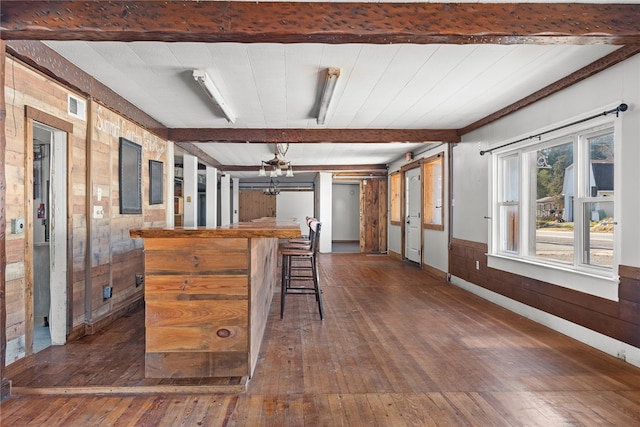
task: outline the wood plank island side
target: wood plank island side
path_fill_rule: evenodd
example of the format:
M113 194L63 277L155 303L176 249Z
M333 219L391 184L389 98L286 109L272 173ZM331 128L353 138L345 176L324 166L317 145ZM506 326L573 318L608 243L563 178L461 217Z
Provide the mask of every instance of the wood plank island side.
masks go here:
M251 377L256 366L270 306L277 283L278 239L301 237L300 223L293 220L283 221L271 218L214 228L198 227L146 228L130 230L130 237L144 239L145 257L145 378Z

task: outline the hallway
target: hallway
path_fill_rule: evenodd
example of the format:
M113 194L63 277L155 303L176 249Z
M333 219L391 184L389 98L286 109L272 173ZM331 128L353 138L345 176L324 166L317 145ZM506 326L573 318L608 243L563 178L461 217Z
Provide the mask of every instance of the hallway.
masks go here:
M325 254L320 257L321 280L324 291L325 321L320 320L312 297L291 296L287 300L284 320L279 320L279 293L274 297L257 368L243 393L243 379L226 379L179 384L166 381L158 386L177 386L174 394L164 387L152 392L153 380L142 379L143 314L141 310L119 320L108 330L62 347L51 347L37 354L32 371L12 378L14 388L28 394L29 388L68 387L66 392L55 395L16 395L1 404L1 426L50 425L117 425L290 426L517 425L632 425L640 423L640 369L634 367L432 277L414 266L388 257L353 254ZM220 386L219 393L194 389L194 385ZM125 392L127 386L150 386L148 390ZM71 397L72 386L86 394ZM109 393L108 386L119 386Z

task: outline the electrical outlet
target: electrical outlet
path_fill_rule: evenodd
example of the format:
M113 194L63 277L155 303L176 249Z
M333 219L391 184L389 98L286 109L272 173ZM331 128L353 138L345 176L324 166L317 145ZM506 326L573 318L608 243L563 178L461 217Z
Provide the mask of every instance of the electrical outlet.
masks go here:
M141 274L136 274L136 287L138 287L144 283L144 276Z
M475 263L476 269L477 270L481 269L480 268L480 264L478 260L477 259Z
M103 301L107 301L106 300L111 298L112 296L112 287L110 286L104 286L103 289Z
M11 232L14 234L19 234L24 232L25 226L24 220L22 219L16 218L18 219L12 219L11 222Z

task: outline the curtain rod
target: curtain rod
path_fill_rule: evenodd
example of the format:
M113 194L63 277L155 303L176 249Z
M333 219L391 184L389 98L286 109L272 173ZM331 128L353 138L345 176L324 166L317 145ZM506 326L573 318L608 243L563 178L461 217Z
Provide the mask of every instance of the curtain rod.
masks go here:
M529 139L537 138L541 136L564 128L585 122L598 117L607 115L613 113L618 117L620 112L625 112L628 108L628 104L622 103L618 106L610 110L579 120L530 136L514 141L486 150L479 151L481 156L487 153L491 153L492 151L512 145Z

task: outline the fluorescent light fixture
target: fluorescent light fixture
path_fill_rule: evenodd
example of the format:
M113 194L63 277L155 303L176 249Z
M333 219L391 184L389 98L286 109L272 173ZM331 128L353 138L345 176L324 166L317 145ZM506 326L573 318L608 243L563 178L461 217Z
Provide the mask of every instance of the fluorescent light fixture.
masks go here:
M318 115L317 120L317 124L322 126L325 122L330 103L335 90L336 85L338 78L340 75L340 68L328 68L324 87L321 95Z
M235 123L235 116L226 103L210 77L208 75L205 70L193 70L193 77L214 104L216 104L221 110L229 123Z

